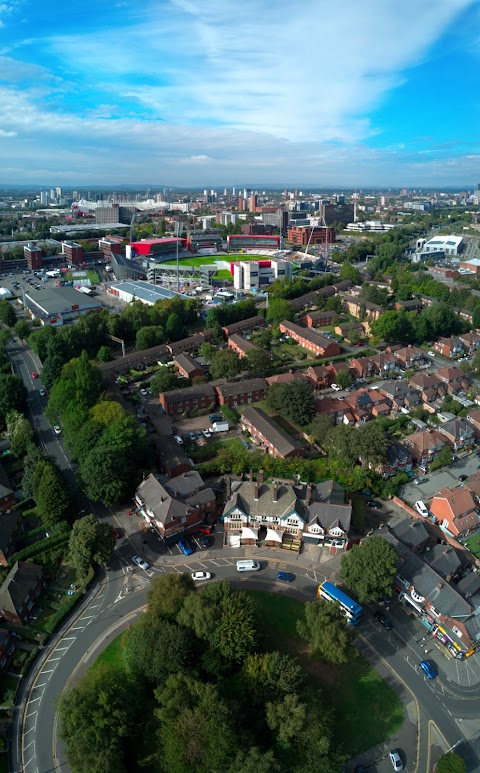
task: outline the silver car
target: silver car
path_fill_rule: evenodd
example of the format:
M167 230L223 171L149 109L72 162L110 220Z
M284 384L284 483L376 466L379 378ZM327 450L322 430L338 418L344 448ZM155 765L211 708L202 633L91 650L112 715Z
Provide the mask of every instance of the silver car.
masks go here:
M150 564L139 556L135 554L132 558L133 562L135 563L141 568L146 571L150 568Z

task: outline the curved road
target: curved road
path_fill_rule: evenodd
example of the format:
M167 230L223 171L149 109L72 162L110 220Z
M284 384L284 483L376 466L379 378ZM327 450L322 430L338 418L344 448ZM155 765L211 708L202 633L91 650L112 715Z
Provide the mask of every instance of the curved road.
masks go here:
M55 704L65 686L80 675L108 642L141 613L150 579L154 574L208 569L218 579L232 579L243 584L295 595L303 599L315 597L318 583L325 578L320 572L308 570L296 563L290 565L284 552L268 552L268 560L261 560L262 572L246 579L236 574L235 563L240 554L226 556L225 549L198 553L188 557L162 555L148 573L132 567L130 558L137 550L128 537L117 546L110 570L98 583L72 619L44 650L39 667L21 686L19 711L16 717L11 751L14 771L29 773L46 773L69 770L61 744L57 743ZM381 628L375 619L366 616L359 627L360 647L382 674L394 682L407 708L408 720L420 730L405 749L406 770L422 773L431 769L431 754L433 743L439 743L432 730L441 735L443 749L449 748L464 740L456 720L477 719L480 715L479 689L453 687L441 673L437 680L427 680L417 666L423 656L421 648L400 624L392 632ZM32 379L31 373L42 368L38 357L15 339L6 346L15 371L21 375L28 390L28 401L31 417L44 450L53 456L75 490L74 471L62 447L61 438L56 436L43 414L47 399L39 396L40 379ZM112 516L111 511L78 495L77 507L97 514L100 518ZM392 769L383 752L368 761L369 770L380 773ZM287 568L297 576L292 586L274 582L279 568Z

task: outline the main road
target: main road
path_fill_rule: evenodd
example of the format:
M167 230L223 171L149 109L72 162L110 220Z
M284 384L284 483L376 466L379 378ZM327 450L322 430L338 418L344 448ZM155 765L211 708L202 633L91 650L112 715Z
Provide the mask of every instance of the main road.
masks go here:
M315 598L318 583L326 578L323 574L298 560L289 564L290 557L282 551L257 554L263 569L254 578L240 579L234 564L243 550L229 556L226 548L217 548L187 557L162 553L147 572L132 566L131 557L138 550L127 534L117 545L110 569L99 577L95 587L69 622L44 650L35 670L21 685L19 708L15 716L11 751L13 770L28 773L46 773L68 769L63 747L58 737L55 705L63 690L77 678L99 654L104 646L143 611L150 579L166 572L208 570L217 579L229 579L243 584L294 595L303 600ZM391 611L396 623L393 631L385 631L370 615L365 617L359 628L361 649L382 674L393 680L409 710L406 721L419 730L411 738L406 736L403 751L409 771L430 771L432 745L432 726L438 731L444 750L463 740L457 720L476 719L480 716L480 700L477 688L454 688L441 672L437 680L427 680L418 667L423 651L408 623L402 617L402 609ZM55 459L75 491L74 470L62 446L61 437L55 435L44 415L46 400L39 395L40 380L32 378L32 372L40 372L41 364L35 354L14 338L7 346L15 371L20 374L27 388L29 412L42 448ZM383 750L376 749L364 756L370 770L381 772L392 769L385 755L388 747L384 745ZM111 511L78 495L78 507L104 518L113 519ZM287 586L275 581L279 568L292 570L296 576L295 583Z

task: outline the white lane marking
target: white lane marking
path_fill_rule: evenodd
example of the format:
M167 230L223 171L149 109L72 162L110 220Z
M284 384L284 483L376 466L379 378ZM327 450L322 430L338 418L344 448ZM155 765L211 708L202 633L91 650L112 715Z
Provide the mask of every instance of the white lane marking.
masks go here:
M47 674L52 673L54 672L56 667L54 668L53 668L49 670L42 670L42 674Z
M47 662L57 661L61 659L60 657L55 657L57 658L48 658L48 661Z
M27 720L29 717L37 715L38 711L36 710L35 710L29 714L26 715Z
M38 697L29 699L29 703L34 703L32 702L40 701L42 697L43 696L40 696ZM43 693L41 694L43 695Z
M191 571L194 571L193 567L187 564L184 564L185 567Z
M77 626L70 629L72 631L84 631L86 627L87 626Z
M207 565L200 562L198 562L201 567L205 569L208 569L208 566Z
M93 618L95 616L93 615L86 615L88 616L84 616L78 619L81 621L82 620L89 620Z
M36 727L36 724L31 726L28 730L24 731L24 736L31 732L32 731L34 731ZM26 748L25 746L25 750L33 743L35 742L33 740Z
M208 560L216 566L220 566L223 564L220 564L213 559L210 559Z
M38 685L36 685L31 689L38 689L45 686L47 684L46 682Z
M72 641L76 641L74 640L78 637L66 637L62 640L64 641L68 641L70 640Z
M35 754L26 764L25 762L25 767L29 767L27 766L31 764L29 763L32 763L35 759Z

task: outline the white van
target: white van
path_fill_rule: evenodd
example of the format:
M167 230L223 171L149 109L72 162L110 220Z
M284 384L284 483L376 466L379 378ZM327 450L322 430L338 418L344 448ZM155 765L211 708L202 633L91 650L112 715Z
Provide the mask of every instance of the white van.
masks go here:
M257 561L244 559L246 560L241 560L237 561L236 566L237 572L256 571L260 570L260 565Z
M428 517L429 513L428 509L426 506L423 501L418 501L415 503L415 507L418 513L423 517Z

